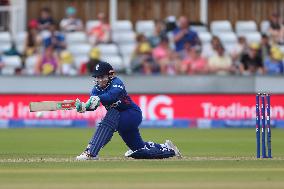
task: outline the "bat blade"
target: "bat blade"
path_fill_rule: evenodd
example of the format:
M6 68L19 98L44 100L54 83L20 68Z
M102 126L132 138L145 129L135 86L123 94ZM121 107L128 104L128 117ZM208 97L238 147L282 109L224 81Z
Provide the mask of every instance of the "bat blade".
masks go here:
M50 101L32 102L30 104L30 112L48 111L65 110L71 110L76 108L74 100L68 100L64 101Z

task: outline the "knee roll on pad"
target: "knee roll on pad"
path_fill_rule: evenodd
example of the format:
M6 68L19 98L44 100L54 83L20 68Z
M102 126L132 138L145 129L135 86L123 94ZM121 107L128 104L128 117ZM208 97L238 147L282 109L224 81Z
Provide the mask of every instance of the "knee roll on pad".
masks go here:
M175 156L175 152L172 150L171 149L167 150L162 150L158 148L154 147L149 149L147 148L143 148L135 151L130 155L127 157L131 157L135 159L162 159L171 157Z

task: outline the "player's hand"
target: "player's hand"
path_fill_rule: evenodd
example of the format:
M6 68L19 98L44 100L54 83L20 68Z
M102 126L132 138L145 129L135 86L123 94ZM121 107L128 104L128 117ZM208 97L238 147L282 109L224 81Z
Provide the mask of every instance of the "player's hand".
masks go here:
M91 96L87 102L86 103L86 109L90 109L94 110L98 108L96 107L99 107L100 103L100 98L97 96Z
M83 102L82 102L77 98L75 102L76 110L77 112L81 113L85 113L86 111L86 104Z

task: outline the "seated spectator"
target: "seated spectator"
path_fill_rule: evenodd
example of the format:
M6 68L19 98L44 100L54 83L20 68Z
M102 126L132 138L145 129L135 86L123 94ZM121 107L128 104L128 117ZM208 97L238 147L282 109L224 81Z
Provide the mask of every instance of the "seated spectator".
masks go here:
M38 28L37 30L38 25L37 21L33 20L32 19L29 23L29 25L26 38L25 40L24 53L25 56L29 56L34 55L40 52L41 42L41 38L39 34L38 33Z
M189 29L189 23L188 19L184 16L182 16L179 18L178 27L173 31L174 33L175 48L176 52L180 52L183 50L185 42L189 42L191 46L194 46L201 43L200 42L198 36L196 32Z
M69 32L82 31L83 29L83 24L81 20L76 17L76 10L75 8L70 6L71 7L67 7L65 12L66 14L66 19L65 17L62 21L61 19L60 26L61 30L65 32Z
M148 75L159 71L159 66L155 63L153 58L152 55L152 50L150 45L146 38L143 34L139 34L136 38L137 43L131 62L131 67L132 71L145 74Z
M153 35L148 38L148 39L150 43L153 48L158 46L160 44L160 40L163 38L167 37L167 34L165 29L165 25L163 21L157 20L155 22L155 29Z
M202 56L206 58L207 58L211 57L217 53L216 49L218 48L216 47L222 46L222 44L220 38L216 36L213 36L211 40L210 45L202 46Z
M46 7L45 7L41 9L40 14L40 15L37 21L38 23L38 28L40 31L44 30L48 30L51 24L54 24L54 19L52 18L50 9Z
M77 72L74 65L74 60L72 55L69 51L65 50L60 53L60 69L61 67L60 73L63 75L76 75L77 73Z
M284 70L283 59L283 55L280 50L280 49L276 47L272 47L270 52L270 56L266 58L266 60L264 62L264 72L268 74L268 75L272 75L283 74Z
M190 74L188 75L197 74L204 74L208 73L207 60L201 56L201 47L199 46L195 46L188 49L188 56L184 58L181 62L180 69L180 73L185 74Z
M246 53L241 56L239 70L241 74L245 75L249 75L258 73L259 74L264 74L263 65L262 59L259 53L259 44L255 43L251 43L253 44L250 44L248 53Z
M269 41L269 37L265 34L262 34L262 36L260 46L260 52L259 52L261 56L263 61L267 59L269 57L270 53L271 46Z
M239 36L238 39L238 41L236 45L235 45L231 55L233 59L234 62L239 61L240 58L242 54L247 53L248 51L248 45L245 37L243 36Z
M160 69L160 72L163 74L173 74L175 69L173 68L176 66L172 65L174 63L173 56L174 58L173 53L170 48L169 46L169 42L167 37L162 37L161 40L160 44L157 47L153 49L152 54L155 62L159 65Z
M90 38L91 43L95 45L99 43L106 43L110 42L111 33L111 29L110 26L106 20L105 15L104 13L99 13L98 16L99 24L93 27L88 34Z
M64 33L63 35L61 32L57 31L57 27L55 23L52 24L50 24L48 30L49 28L49 35L47 36L43 39L43 43L44 47L46 47L52 45L57 53L59 53L63 50L66 49L66 45Z
M216 54L209 58L208 62L208 66L209 72L210 73L221 75L226 75L230 73L234 73L235 70L234 69L231 57L225 53L225 50L223 46L221 45L216 47Z
M83 75L91 74L96 66L101 60L100 61L101 55L100 49L96 48L92 48L89 54L89 60L87 62L82 64L80 68L80 74Z
M22 56L22 55L17 49L16 45L14 41L12 41L11 46L11 48L3 52L4 55L11 56Z
M270 20L269 19L270 26L268 32L272 40L272 43L279 44L280 44L284 43L284 29L280 19L280 17L278 13L274 13L273 15L272 13Z
M53 75L59 72L60 68L59 67L59 61L57 56L55 52L54 51L54 47L51 45L45 48L43 53L39 55L35 66L35 73L39 75Z

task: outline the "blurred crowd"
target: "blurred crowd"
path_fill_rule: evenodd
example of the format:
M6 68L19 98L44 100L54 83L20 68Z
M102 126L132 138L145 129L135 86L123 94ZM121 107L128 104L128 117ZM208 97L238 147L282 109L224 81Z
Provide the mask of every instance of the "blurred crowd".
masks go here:
M237 43L228 51L218 36L213 36L209 44L205 45L201 41L197 32L192 29L188 18L184 16L177 18L170 16L163 20L155 20L154 32L150 35L146 35L142 33L136 33L135 44L129 60L124 69L119 69L120 72L124 72L128 74L134 74L136 73L148 75L156 74L173 75L215 74L222 75L234 74L243 75L260 75L265 74L272 75L283 74L284 70L283 58L283 54L280 47L284 44L284 29L282 21L278 14L273 14L269 21L269 29L267 33L261 35L261 40L258 44L257 42L249 43L244 36L238 36ZM101 50L97 45L104 44L116 44L112 39L112 29L106 18L104 12L97 15L98 24L86 31L85 26L81 19L77 17L77 10L70 6L65 9L66 17L59 21L54 20L50 8L41 8L38 19L33 19L28 22L27 33L25 37L23 51L20 52L14 42L9 50L4 51L2 56L12 56L17 55L21 57L22 65L16 69L15 74L24 74L28 57L36 57L31 73L38 75L88 75L101 59ZM68 50L68 45L66 42L66 35L73 32L85 32L89 43L91 47L87 54L88 59L76 64L73 53ZM0 70L5 66L5 62L0 57ZM112 59L108 59L109 63L112 64Z

